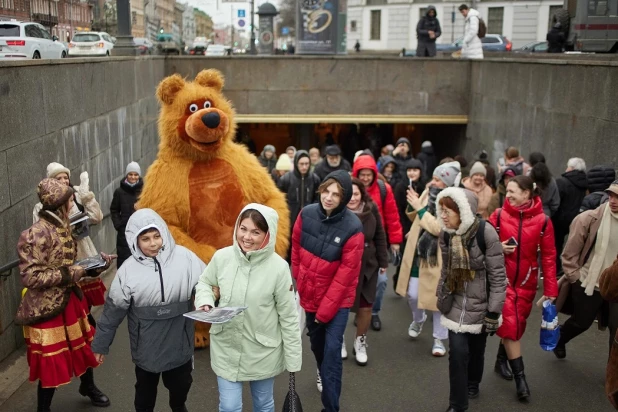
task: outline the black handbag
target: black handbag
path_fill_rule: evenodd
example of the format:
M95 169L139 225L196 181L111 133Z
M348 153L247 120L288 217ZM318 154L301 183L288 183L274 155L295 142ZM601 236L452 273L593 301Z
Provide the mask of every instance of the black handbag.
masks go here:
M301 402L299 397L295 389L295 373L291 372L289 374L289 390L284 402L283 412L302 412L303 410Z

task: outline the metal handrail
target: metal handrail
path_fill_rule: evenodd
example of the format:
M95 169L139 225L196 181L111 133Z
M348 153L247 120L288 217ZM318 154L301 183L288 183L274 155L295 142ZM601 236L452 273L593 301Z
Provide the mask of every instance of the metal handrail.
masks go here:
M12 261L7 264L0 267L0 278L8 278L11 274L12 269L18 267L20 260L18 259L13 261Z

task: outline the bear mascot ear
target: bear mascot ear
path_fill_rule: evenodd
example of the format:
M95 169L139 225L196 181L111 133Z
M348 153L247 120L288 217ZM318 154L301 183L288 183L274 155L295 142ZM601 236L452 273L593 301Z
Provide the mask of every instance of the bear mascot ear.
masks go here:
M208 70L203 70L196 76L195 81L202 86L212 88L220 93L224 85L224 78L220 71L213 69L206 69Z
M179 74L175 74L164 79L159 85L157 89L157 96L160 101L165 104L168 105L172 104L178 93L182 90L185 85L185 81Z

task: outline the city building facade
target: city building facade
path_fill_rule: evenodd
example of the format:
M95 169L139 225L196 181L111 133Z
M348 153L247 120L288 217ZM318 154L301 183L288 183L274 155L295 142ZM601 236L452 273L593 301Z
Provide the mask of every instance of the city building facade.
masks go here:
M141 38L145 37L146 30L145 27L144 4L144 0L131 0L130 4L131 8L131 28L133 37Z
M210 39L212 34L214 30L213 26L213 22L210 16L201 10L194 7L195 27L196 37L205 37Z
M450 43L463 36L464 20L457 7L466 1L418 2L399 0L349 0L347 20L347 48L352 51L357 40L363 50L394 51L404 49L415 49L417 45L416 26L419 20L425 13L429 5L435 6L442 29L442 36L438 39L438 43ZM530 42L545 40L553 13L564 6L561 0L539 0L535 1L517 0L502 1L466 2L477 9L487 25L487 33L504 35L513 42L514 49Z
M187 4L183 13L182 14L182 28L183 32L182 36L184 41L186 45L191 45L196 36L196 28L194 11L192 7Z

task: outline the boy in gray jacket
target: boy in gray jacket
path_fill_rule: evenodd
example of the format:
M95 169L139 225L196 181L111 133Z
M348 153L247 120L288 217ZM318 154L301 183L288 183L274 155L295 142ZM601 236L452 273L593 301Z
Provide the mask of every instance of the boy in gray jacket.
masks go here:
M173 412L186 412L185 404L192 381L194 342L194 322L182 315L192 310L192 293L206 265L191 251L175 243L164 220L152 209L142 209L135 212L128 221L125 233L132 255L119 269L112 283L101 318L98 322L92 349L98 361L103 363L104 355L108 354L117 329L127 315L132 358L135 365L136 380L135 406L136 412L153 412L155 406L158 382L161 374L164 385L169 391L169 404Z

